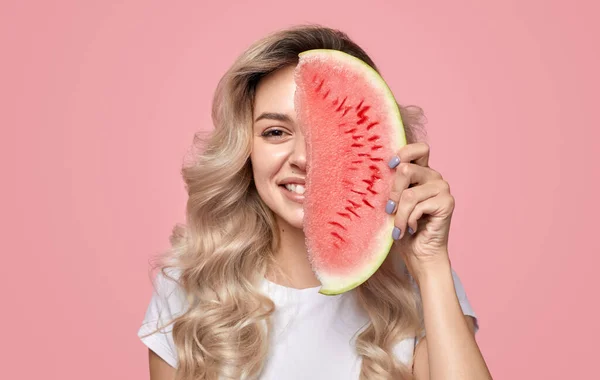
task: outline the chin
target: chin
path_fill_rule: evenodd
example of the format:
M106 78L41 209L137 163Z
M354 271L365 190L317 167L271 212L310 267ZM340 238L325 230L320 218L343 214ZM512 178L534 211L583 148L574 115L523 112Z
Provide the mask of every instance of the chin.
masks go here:
M280 215L280 218L287 223L290 227L298 229L302 229L303 227L303 221L304 213L302 209L292 212L285 213L284 215Z
M290 223L291 226L297 229L302 229L303 227L303 220L293 220L292 223Z

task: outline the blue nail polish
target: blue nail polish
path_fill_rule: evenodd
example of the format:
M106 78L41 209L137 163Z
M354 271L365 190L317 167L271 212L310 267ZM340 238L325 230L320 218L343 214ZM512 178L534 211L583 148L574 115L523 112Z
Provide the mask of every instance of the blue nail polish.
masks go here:
M398 156L394 156L388 163L388 166L392 169L398 166L400 162L400 158Z
M399 228L395 227L394 228L392 234L392 236L394 240L398 240L401 234L401 230Z
M408 233L411 235L415 234L414 233L414 230L413 229L409 227L408 229Z
M391 214L393 213L395 208L396 204L393 200L388 200L385 209L386 213Z

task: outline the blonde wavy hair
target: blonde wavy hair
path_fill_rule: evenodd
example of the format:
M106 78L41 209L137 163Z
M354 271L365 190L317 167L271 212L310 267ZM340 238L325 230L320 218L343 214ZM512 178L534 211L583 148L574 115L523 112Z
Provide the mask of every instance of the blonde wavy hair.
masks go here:
M193 147L197 147L191 162L183 166L182 173L188 194L185 225L176 225L171 236L171 248L160 258L155 266L165 276L178 283L187 298L189 309L169 322L177 352L176 380L215 380L219 378L252 379L260 377L267 354L271 324L270 317L275 309L274 303L258 289L269 267L274 265L273 255L278 246L279 238L272 211L263 203L253 183L250 158L253 103L256 85L262 77L282 67L297 63L299 52L312 49L336 49L355 56L378 70L368 55L343 32L313 24L293 27L275 32L256 42L240 55L218 84L213 100L212 117L215 128L205 137L195 136ZM412 370L395 359L391 348L401 340L422 333L422 309L407 272L398 271L398 264L391 255L374 275L355 290L357 302L364 308L370 320L367 326L356 336L356 351L362 358L361 379L412 379ZM423 113L419 107L399 105L409 142L414 142L422 127ZM177 279L170 275L171 268L178 272Z

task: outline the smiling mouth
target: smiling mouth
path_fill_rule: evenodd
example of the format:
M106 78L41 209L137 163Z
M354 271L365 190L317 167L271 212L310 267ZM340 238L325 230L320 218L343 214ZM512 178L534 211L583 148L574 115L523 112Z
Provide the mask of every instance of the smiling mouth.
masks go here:
M286 184L284 185L279 185L282 187L293 194L302 195L305 193L305 188L303 185L297 184Z

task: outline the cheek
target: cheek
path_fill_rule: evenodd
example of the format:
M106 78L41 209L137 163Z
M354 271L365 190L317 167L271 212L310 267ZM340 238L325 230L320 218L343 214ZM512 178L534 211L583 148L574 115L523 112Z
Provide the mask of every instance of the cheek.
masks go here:
M251 156L252 168L254 181L258 186L268 175L268 163L263 161L259 158Z
M274 173L273 163L267 159L260 155L256 155L252 154L251 157L253 176L254 182L257 189L262 196L266 195L267 188L269 187L269 183Z
M287 155L285 144L275 145L269 145L255 144L250 157L252 163L253 173L255 181L267 180L273 177L281 168Z

